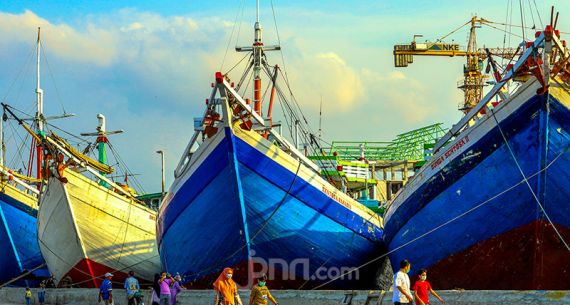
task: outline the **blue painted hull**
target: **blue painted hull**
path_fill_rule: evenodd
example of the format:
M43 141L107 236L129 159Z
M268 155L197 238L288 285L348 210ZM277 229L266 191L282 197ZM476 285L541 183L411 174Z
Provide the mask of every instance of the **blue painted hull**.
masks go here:
M570 111L553 96L548 94L543 96L535 96L525 102L499 124L511 149L511 153L497 125L491 130L477 139L470 139L474 143L465 152L456 156L435 175L402 200L386 221L384 237L388 247L393 268L396 269L402 259L411 260L414 271L424 268L428 268L432 284L439 289L569 289L570 269L564 262L570 262L570 253L565 248L556 231L560 232L565 240L570 240L570 156L568 152L570 143ZM523 179L515 158L527 179L528 185ZM548 220L546 214L555 225L555 231Z
M20 275L24 272L35 268L45 263L39 248L37 234L37 210L34 209L14 199L3 193L0 193L0 214L1 218L0 231L0 243L4 250L2 255L0 255L0 284L8 281ZM36 279L49 277L49 273L45 267L37 270L31 275L26 277L26 280L19 281L13 284L18 286L33 285L37 284Z
M254 272L267 272L273 275L272 288L311 288L353 267L359 266L377 255L382 248L381 239L382 230L378 227L370 228L370 223L335 202L313 186L237 137L233 135L230 129L226 129L224 138L172 197L167 206L159 215L158 232L159 249L164 266L171 272L179 272L184 275L187 285L208 288L224 267L231 266L237 269L235 277L243 286L248 280L248 250L252 257ZM331 287L374 287L377 267L371 265L348 278L334 282Z

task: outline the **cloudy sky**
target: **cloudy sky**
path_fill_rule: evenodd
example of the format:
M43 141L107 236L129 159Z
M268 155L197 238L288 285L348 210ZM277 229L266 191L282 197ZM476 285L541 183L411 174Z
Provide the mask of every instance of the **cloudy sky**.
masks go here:
M160 191L160 160L155 151L162 148L167 154L167 184L172 181L172 171L192 133L192 118L201 114L215 71L228 69L241 57L233 52L235 45L248 45L252 42L255 2L251 0L189 1L102 0L96 1L63 0L29 1L0 1L0 99L26 111L33 112L35 96L34 46L37 28L41 27L45 59L42 65L42 86L45 92L45 115L61 114L64 110L78 115L56 124L76 134L95 130L97 112L107 115L107 130L124 129L126 133L112 137L112 142L148 192ZM568 1L523 0L433 1L421 0L359 1L273 0L283 53L268 54L271 61L285 67L295 93L314 129L318 128L318 112L321 96L323 101L323 133L326 140L354 140L385 141L402 132L438 122L451 126L462 114L456 110L463 96L455 87L462 74L463 58L417 58L412 66L405 69L393 67L392 48L394 44L409 42L413 34L423 34L425 39L439 38L455 29L475 15L500 23L521 23L519 4L523 4L525 24L539 28L547 21L552 3L562 12L558 28L570 31L570 16L563 15L570 9ZM479 45L502 47L504 42L514 47L521 41L519 28L512 28L513 35L506 35L497 29L483 28L478 32ZM266 45L278 43L270 1L261 1L261 17ZM466 45L468 29L463 27L447 39Z

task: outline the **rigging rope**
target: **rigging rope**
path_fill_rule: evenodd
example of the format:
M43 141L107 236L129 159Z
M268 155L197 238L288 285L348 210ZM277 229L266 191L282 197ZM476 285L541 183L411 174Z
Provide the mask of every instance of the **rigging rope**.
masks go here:
M543 25L542 19L540 15L539 9L536 3L536 0L533 0L533 1L536 11L541 27L542 28L544 28L544 23Z
M429 235L447 225L454 222L476 210L487 204L497 198L519 186L525 183L525 179L524 179L516 183L486 200L480 203L466 211L447 221L438 226L433 228L413 239L397 247L392 250L373 259L361 265L343 273L336 277L312 289L315 290L323 287L345 276L369 265L419 240L424 238ZM535 176L545 171L559 159L563 154L568 152L568 150L564 150L557 155L546 167L527 177L527 179Z
M205 272L219 269L224 266L224 264L248 246L251 246L254 240L262 231L267 225L271 219L276 213L283 205L297 179L302 163L303 162L299 161L298 166L293 179L287 190L275 209L272 212L268 218L264 222L261 226L249 240L249 244L247 242L238 249L228 256L219 261L218 260L218 264L199 271L185 276L186 277L203 274ZM248 252L248 261L250 254Z
M133 172L128 168L128 167L124 161L115 149L113 145L109 142L108 141L108 145L119 166L119 167L123 166L122 170L128 175ZM144 194L146 192L142 186L142 185L134 175L130 175L133 177L132 179L137 188Z
M6 101L7 98L11 90L14 86L15 84L22 75L24 70L26 70L27 67L31 61L31 59L33 55L34 48L30 48L30 51L25 62L25 63L18 72L13 80L9 86L2 100ZM19 85L22 86L23 86L23 84Z
M240 11L241 6L243 2L243 1L239 4L238 8L234 22L230 36L228 40L227 46L223 57L219 71L223 71L223 67L231 44L237 23L237 21Z
M66 114L67 113L64 106L59 90L55 81L55 78L52 71L51 67L49 63L48 58L45 53L45 47L44 42L40 40L40 43L43 48L41 49L43 57L47 65L49 73L53 83L58 101L61 107L64 114Z
M515 154L514 153L496 117L494 110L492 108L491 112L496 123L499 129L501 135L509 152L513 159L524 181L528 187L533 197L560 240L570 253L570 247L554 224L534 191L522 169ZM550 95L548 95L547 108L549 104Z
M521 21L522 27L521 26L522 31L523 41L526 42L525 32L526 32L525 26L524 11L523 0L519 0L520 13L521 17Z
M533 27L530 28L532 29L536 29L536 23L534 17L534 15L531 9L531 5L530 0L528 0L529 6L528 5L530 12L531 18L533 23Z

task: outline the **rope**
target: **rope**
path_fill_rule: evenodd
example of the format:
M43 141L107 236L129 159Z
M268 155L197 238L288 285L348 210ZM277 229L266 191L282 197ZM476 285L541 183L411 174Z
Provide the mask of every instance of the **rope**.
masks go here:
M283 205L290 192L298 177L298 176L302 163L300 160L298 163L297 171L296 169L295 175L289 187L281 200L277 206L263 224L254 235L250 238L250 242L254 240L264 229L268 224L269 222L277 212Z
M227 46L223 57L219 71L223 71L223 67L229 50L231 42L232 42L238 18L240 11L241 5L243 4L243 0L239 5L238 8L234 22L230 36L228 40Z
M68 262L56 253L50 248L40 239L39 240L41 244L58 259L72 269L77 271L91 278L81 281L76 283L72 283L72 286L78 286L84 283L92 281L95 279L100 279L104 278L104 274L98 275L93 275L84 271ZM117 269L113 272L121 272L131 268L135 266L158 257L158 254L148 258L140 261L136 263L125 267L120 269ZM116 283L121 283L119 282L113 282Z
M322 263L308 279L298 288L296 289L298 290L302 289L311 279L321 267L322 267L332 259L334 255L338 255L338 253L335 253L333 251L326 261ZM351 236L351 240L348 247L352 247L356 233L362 229L366 223L371 221L370 220L376 215L371 215L367 220L366 222L362 222L361 226L358 229L354 230Z
M84 283L91 281L95 279L99 279L103 278L103 274L101 275L95 276L84 271L80 269L68 262L51 249L48 245L43 242L42 239L38 238L38 241L50 252L58 259L72 269L90 277L89 279L74 283L72 285L78 286ZM155 259L159 255L155 255L150 257L133 264L120 269L116 269L114 272L121 272L125 270L133 267L142 263ZM46 181L41 181L41 188L42 190ZM41 192L38 201L41 202L41 197L44 192ZM132 209L132 204L131 207Z
M498 127L502 137L518 169L522 176L524 181L528 187L533 197L544 214L546 218L554 230L560 240L568 251L570 252L570 247L556 227L550 218L548 214L538 198L523 171L504 133L496 117L495 112L491 110L494 119ZM549 104L550 95L547 101L547 106Z
M35 48L30 48L30 50L24 65L21 68L18 72L16 76L11 83L8 88L3 98L3 99L5 102L11 90L14 86L17 81L22 76L24 69L25 71L27 67L31 61L31 58L33 54L33 52ZM20 85L23 86L23 85L24 84Z
M142 193L146 193L146 192L142 186L142 185L134 175L129 175L129 173L133 173L132 172L118 153L114 148L114 146L109 142L107 143L120 168L121 166L123 167L123 171L129 176L131 176L133 181L136 186Z
M247 53L242 58L242 59L237 62L239 63L237 63L225 73L223 74L228 74L240 64L243 60L249 56L251 56L251 54Z
M60 128L57 126L48 122L44 123L48 126L53 128L73 138L77 140L77 143L83 142L87 144L90 144L90 142L82 138L64 130L65 129Z
M49 73L53 83L55 90L58 102L59 102L63 112L65 114L67 113L64 106L59 90L55 81L51 67L49 63L48 58L45 53L45 46L42 40L40 43L43 48L41 49L43 57L47 65Z
M536 2L536 0L533 0L533 1L536 11L541 27L541 28L545 28L544 27L541 16L540 17L540 13L537 5Z
M493 196L479 204L453 218L415 238L397 247L392 250L373 259L336 277L312 289L315 290L325 286L351 273L369 265L417 241L425 237L447 225L458 220L468 214L480 208L495 199L512 190L525 182L525 178L517 183ZM549 164L535 173L526 178L532 178L545 171L559 159L563 154L568 152L568 148L558 154Z
M524 37L520 35L505 30L497 27L490 24L483 24L489 27L508 34L511 36L515 36L524 40Z
M17 135L20 141L20 145L19 145L15 155L12 158L9 163L13 168L17 167L16 165L18 160L15 158L19 157L23 167L27 169L27 167L24 162L23 149L27 146L27 142L28 136L24 139L17 131L14 125L12 124L8 124L12 129L13 133L11 134L16 135Z
M242 9L240 18L239 22L238 31L236 37L235 47L237 48L239 46L237 46L239 38L241 31L241 27L243 22L243 18L245 10L245 0L242 0Z
M522 29L523 41L526 42L525 31L526 31L525 26L524 12L524 8L522 0L519 0L519 4L520 10Z
M232 258L249 245L251 245L253 241L262 231L267 225L271 219L276 213L283 205L291 190L298 176L299 171L301 167L302 163L300 160L293 179L289 187L277 206L272 212L268 218L266 219L262 225L250 239L248 244L247 242L234 252L225 258L218 262L218 264L208 268L202 270L198 272L183 276L188 277L201 274L208 271L218 269L226 262Z
M531 9L530 13L533 24L533 27L530 29L536 29L536 23L534 17L534 15ZM530 0L528 0L529 6L528 5L529 9L530 10L532 5L531 4Z
M273 0L270 1L272 12L275 28L277 38L278 42L278 45L281 46L281 43L280 36L277 24L276 15L275 11L274 6ZM286 69L285 66L285 62L284 55L282 50L279 50L279 54L280 53L283 66L283 72L287 75Z

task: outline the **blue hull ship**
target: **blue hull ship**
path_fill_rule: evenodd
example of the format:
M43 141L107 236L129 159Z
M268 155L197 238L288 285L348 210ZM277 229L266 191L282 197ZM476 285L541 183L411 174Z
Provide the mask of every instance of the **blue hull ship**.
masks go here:
M1 219L0 232L0 243L5 249L0 257L0 283L4 283L21 275L45 264L39 248L37 234L37 199L24 193L10 185L3 183L3 192L0 193L0 215ZM32 286L37 284L38 280L49 277L49 272L45 266L36 270L22 279L11 284L17 286Z
M385 237L394 270L402 259L411 260L413 272L426 267L433 286L442 289L503 289L507 290L548 289L569 289L570 267L563 262L570 262L570 203L570 96L569 73L557 71L561 74L546 75L541 78L532 75L505 99L490 106L490 98L499 91L494 89L476 110L475 122L462 127L457 124L456 129L462 128L446 146L442 147L395 198L385 213ZM527 57L520 60L503 80L519 75L531 62L529 58L557 39L551 32L541 35L527 52ZM543 71L556 71L555 64L547 70L542 66L538 67ZM565 59L554 56L552 62ZM504 81L495 86L499 90ZM558 54L568 54L567 50Z
M179 272L188 286L209 288L224 267L235 267L234 279L240 284L249 287L260 274L267 274L273 288L307 289L314 288L372 288L376 286L375 276L381 261L376 264L368 263L382 252L382 218L321 177L321 168L298 150L298 140L292 146L273 125L272 112L274 103L280 103L285 110L283 115L295 122L296 138L302 137L306 143L305 149L318 152L320 148L295 102L289 101L288 90L280 87L279 75L284 78L279 66L269 66L265 52L279 50L281 46L266 46L262 41L261 27L258 19L254 26L255 34L252 46L235 48L237 52L250 52L246 67L236 86L230 81L229 76L218 72L203 116L195 122L195 131L175 172L175 180L160 208L157 229L157 237L162 263L171 272ZM248 79L253 79L253 101L244 97L248 86ZM267 81L267 96L262 96L262 78ZM261 111L264 97L266 101L267 113Z
M194 155L183 177L176 180L162 206L158 222L158 235L159 249L163 263L171 271L183 274L188 284L193 284L197 287L208 287L222 269L228 266L237 268L236 277L243 284L258 273L270 273L274 287L291 288L310 288L341 275L377 256L381 245L381 219L359 203L337 190L304 165L283 152L255 132L225 127L205 144ZM333 287L361 287L362 283L373 288L377 269L375 265L348 274L344 280L335 281Z

